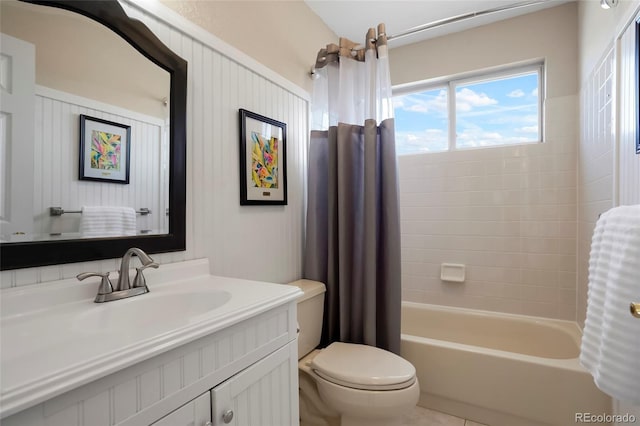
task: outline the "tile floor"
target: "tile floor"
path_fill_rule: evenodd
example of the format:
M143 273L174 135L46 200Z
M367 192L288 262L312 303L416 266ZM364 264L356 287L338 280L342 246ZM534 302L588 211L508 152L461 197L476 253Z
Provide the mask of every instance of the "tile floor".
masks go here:
M404 416L402 425L405 426L489 426L475 422L424 408L417 406L412 413Z

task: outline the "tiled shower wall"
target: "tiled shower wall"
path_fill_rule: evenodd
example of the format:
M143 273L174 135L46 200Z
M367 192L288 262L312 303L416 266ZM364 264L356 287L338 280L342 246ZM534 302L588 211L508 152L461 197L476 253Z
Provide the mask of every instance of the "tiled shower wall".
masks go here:
M402 278L403 300L574 320L576 316L576 157L578 122L578 96L562 96L546 100L545 143L438 153L399 157L402 246ZM465 283L448 283L440 280L440 266L442 262L466 264L466 277Z
M615 70L615 51L610 47L582 87L581 94L581 134L579 146L578 205L578 244L577 317L578 322L582 327L586 316L587 300L588 267L591 239L598 215L613 207L614 143L614 91L613 78Z

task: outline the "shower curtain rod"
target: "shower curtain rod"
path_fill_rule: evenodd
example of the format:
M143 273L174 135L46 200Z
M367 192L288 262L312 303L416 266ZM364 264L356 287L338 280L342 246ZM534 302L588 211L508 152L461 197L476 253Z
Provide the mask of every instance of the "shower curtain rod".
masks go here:
M546 3L551 0L530 0L508 5L497 7L476 12L473 12L439 20L411 28L403 32L396 34L387 37L388 41L405 37L417 33L442 26L457 22L490 14L539 4Z
M412 35L424 31L457 22L503 11L512 10L525 7L546 3L553 0L528 0L523 2L487 9L485 10L458 15L450 18L446 18L421 25L411 28L400 33L389 36L387 36L387 40L390 42L394 40ZM318 75L314 66L312 65L309 73L310 79L316 79ZM375 42L375 40L370 41Z

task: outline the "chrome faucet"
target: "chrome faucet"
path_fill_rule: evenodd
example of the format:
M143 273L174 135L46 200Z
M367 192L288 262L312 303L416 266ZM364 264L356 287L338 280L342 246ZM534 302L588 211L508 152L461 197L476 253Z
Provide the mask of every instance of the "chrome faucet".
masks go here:
M99 303L117 300L142 294L149 292L143 272L147 268L159 268L158 264L142 250L138 248L129 248L122 259L117 283L115 289L109 277L109 272L105 273L100 273L88 272L77 275L77 279L81 281L88 277L97 276L102 278L96 297L94 301ZM133 285L131 285L129 275L129 268L131 257L135 254L140 260L142 264L141 268L136 268L136 274L133 281Z

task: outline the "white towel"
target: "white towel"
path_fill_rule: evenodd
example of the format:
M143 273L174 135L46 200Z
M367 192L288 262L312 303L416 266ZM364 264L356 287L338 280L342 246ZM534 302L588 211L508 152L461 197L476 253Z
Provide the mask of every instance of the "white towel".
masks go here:
M98 237L127 236L136 235L136 213L134 209L130 207L102 206L83 206L81 218L80 230L82 237Z
M629 307L631 302L640 302L640 205L616 207L603 214L597 222L594 232L590 253L587 314L581 347L580 362L593 376L596 384L602 391L617 399L640 405L640 319L631 316Z

